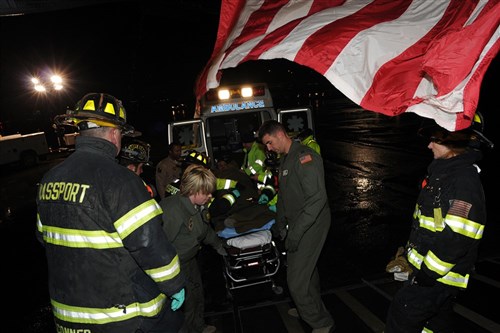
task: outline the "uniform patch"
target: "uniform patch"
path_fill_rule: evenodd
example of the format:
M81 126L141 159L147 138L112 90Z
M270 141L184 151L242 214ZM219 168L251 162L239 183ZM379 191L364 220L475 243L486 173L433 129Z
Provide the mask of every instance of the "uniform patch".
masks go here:
M469 214L472 204L469 203L461 200L452 200L448 213L459 217L467 218Z
M309 154L301 156L299 158L301 164L304 164L312 161L312 156Z

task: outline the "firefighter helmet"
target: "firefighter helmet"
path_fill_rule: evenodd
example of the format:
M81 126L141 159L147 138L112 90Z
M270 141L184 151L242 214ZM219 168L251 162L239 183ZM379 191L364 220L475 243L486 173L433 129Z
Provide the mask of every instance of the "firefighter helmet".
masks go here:
M54 120L57 125L69 125L78 127L79 130L84 130L101 127L109 127L120 128L124 135L131 135L134 131L133 127L126 123L126 112L121 101L111 95L104 93L88 93L76 104L74 110L69 110L63 115L56 116Z
M313 130L310 128L306 128L299 132L296 137L299 141L303 141L305 139L310 136L313 136L314 134Z
M191 150L187 151L183 161L185 166L192 164L196 164L201 165L207 168L209 167L209 162L207 156L195 150Z
M489 148L493 148L494 144L483 134L484 128L484 120L482 114L477 111L471 123L471 124L468 128L456 131L449 131L435 124L428 126L422 127L418 130L418 134L423 137L436 143L455 148L464 148L468 147L475 148L480 148L481 144Z
M135 139L128 142L122 144L122 146L119 157L121 164L130 163L142 163L145 165L151 166L150 157L150 150L151 146L148 143Z

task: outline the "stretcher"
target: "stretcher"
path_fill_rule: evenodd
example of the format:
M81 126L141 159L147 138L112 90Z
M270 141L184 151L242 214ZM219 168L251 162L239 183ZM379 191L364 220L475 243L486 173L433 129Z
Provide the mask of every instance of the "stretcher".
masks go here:
M226 279L226 283L229 293L237 289L266 283L270 283L274 293L279 294L283 293L283 288L279 286L274 282L273 277L278 271L281 263L280 258L280 254L272 238L270 229L276 220L273 219L266 224L259 228L253 229L239 235L233 228L227 227L217 233L226 243L227 256L223 256L224 264L224 274Z

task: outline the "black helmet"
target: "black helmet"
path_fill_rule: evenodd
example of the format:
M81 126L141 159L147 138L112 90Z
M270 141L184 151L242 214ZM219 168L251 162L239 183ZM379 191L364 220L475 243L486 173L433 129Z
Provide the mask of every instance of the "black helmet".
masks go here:
M183 164L186 166L191 164L195 164L205 166L203 167L209 168L209 162L207 157L203 154L195 150L191 150L187 151L183 161Z
M302 141L308 137L314 134L312 129L310 128L305 128L299 134L298 133L296 138L300 141Z
M494 146L493 142L486 138L483 133L484 127L484 122L482 114L477 111L469 128L456 131L449 131L435 124L429 126L421 127L418 131L419 135L429 140L449 147L458 148L464 148L469 147L478 149L482 144L489 148L493 148Z
M56 116L54 120L57 125L68 125L77 126L79 130L84 130L101 127L111 127L120 128L124 135L131 135L134 131L133 127L126 123L126 112L121 101L111 95L104 93L88 93L76 104L74 110L69 110L63 115Z
M120 162L121 164L136 163L143 163L146 165L151 166L150 159L150 150L151 146L147 143L136 139L130 141L123 144L119 156Z

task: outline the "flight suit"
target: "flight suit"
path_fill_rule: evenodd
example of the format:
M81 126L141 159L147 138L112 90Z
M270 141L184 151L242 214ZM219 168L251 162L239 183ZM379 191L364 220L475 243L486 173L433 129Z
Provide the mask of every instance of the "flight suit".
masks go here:
M293 142L288 153L282 157L279 172L279 192L277 205L278 227L282 230L288 224L287 237L285 241L285 246L288 251L287 256L287 281L290 292L301 318L313 328L332 326L334 321L321 299L319 276L316 265L329 230L331 222L330 212L324 178L323 160L314 150L297 142Z

